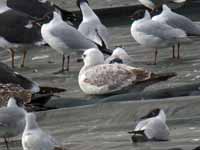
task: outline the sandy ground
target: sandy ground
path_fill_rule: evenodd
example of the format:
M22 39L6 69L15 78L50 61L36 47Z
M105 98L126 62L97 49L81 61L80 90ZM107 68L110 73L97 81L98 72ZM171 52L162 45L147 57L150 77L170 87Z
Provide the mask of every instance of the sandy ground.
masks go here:
M16 71L20 72L36 81L42 85L65 88L67 91L59 95L60 98L55 97L46 105L50 107L55 107L60 109L37 113L39 123L43 129L53 135L65 145L69 149L80 149L89 150L95 149L99 150L110 149L158 150L166 150L170 148L180 147L184 150L190 150L200 144L200 112L199 108L200 102L199 90L200 82L200 55L199 51L200 43L200 38L193 38L191 43L188 43L181 46L181 60L176 60L171 58L172 52L171 48L159 50L159 57L157 66L146 64L153 61L153 50L144 48L137 44L130 35L130 29L131 21L125 16L116 16L118 17L108 18L103 21L108 27L112 36L111 47L122 45L132 57L132 65L138 67L142 67L154 72L176 72L177 76L167 81L150 86L140 93L131 92L126 94L107 97L92 97L84 95L81 91L78 85L77 79L82 63L77 63L76 59L81 55L73 54L71 62L70 71L63 74L56 75L51 74L60 68L61 60L61 56L55 51L47 47L37 48L31 48L28 52L28 57L25 68L19 68L20 61L22 56L20 52L17 53L16 62ZM134 146L130 141L130 137L126 132L133 129L139 117L149 110L156 107L161 107L167 112L167 120L170 130L170 141L166 142L154 142L140 143ZM198 13L193 11L191 7L188 11L179 11L199 22L200 18ZM8 51L2 50L0 53L0 60L10 65L9 55ZM10 143L11 150L22 150L19 138L15 140ZM5 150L5 145L1 142L0 147L1 150Z

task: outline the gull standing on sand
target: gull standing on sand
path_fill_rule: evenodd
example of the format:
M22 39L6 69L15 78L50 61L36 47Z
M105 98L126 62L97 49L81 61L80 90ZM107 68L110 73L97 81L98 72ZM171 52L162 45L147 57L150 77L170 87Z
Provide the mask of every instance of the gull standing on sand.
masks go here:
M39 127L36 121L36 116L32 113L27 113L25 119L26 117L26 124L25 129L22 136L22 142L23 150L64 150L64 146L63 148L53 137L46 133L41 129Z
M144 140L150 140L165 141L169 140L169 129L166 123L166 116L164 110L160 109L161 108L157 108L152 110L148 113L148 114L140 118L141 119L136 126L134 130L129 132L130 134L134 134L132 137L132 141L135 142L137 142L137 135L140 135L144 136Z
M84 50L90 48L97 48L98 46L97 44L88 39L84 36L78 31L73 27L64 22L60 14L56 12L54 12L53 19L48 23L42 25L41 32L43 39L54 49L63 55L62 63L62 67L61 72L64 72L65 70L64 64L65 62L65 55L67 54L68 61L67 62L67 72L69 69L69 64L70 54L78 50ZM103 48L102 51L111 55L113 53L112 52ZM105 47L105 43L103 46Z
M110 64L105 64L104 62L104 58L103 54L99 50L95 48L92 48L85 51L82 56L84 62L84 66L80 70L78 79L81 90L85 93L91 95L97 95L108 94L118 92L123 92L124 90L133 89L136 85L140 84L141 85L145 83L144 87L154 83L159 81L166 80L176 75L174 73L156 74L153 73L148 71L141 68L137 68L133 67L123 64L116 64L118 63Z
M172 3L177 4L184 4L184 2L188 1L186 0L140 0L138 1L142 3L140 4L142 4L148 8L150 8L152 10L159 9L162 5L163 4L167 4L171 3L174 4Z
M33 18L24 13L16 11L8 7L6 3L2 0L0 2L0 48L7 49L9 49L11 53L12 61L12 67L14 67L14 63L15 49L23 49L23 59L20 67L24 67L26 55L27 53L26 47L31 45L39 43L43 40L40 33L40 27L35 24L34 23Z
M5 139L4 140L7 148L7 150L9 149L7 138L15 137L23 133L25 126L25 117L26 111L22 108L18 107L17 103L16 105L16 100L14 98L10 98L8 102L7 107L4 107L0 108L0 137Z
M167 5L163 5L162 8L162 12L160 14L153 17L152 20L157 21L161 23L167 24L175 28L178 28L183 30L189 36L200 36L200 26L193 22L193 21L186 17L176 13L171 10ZM180 58L180 54L179 50L180 48L180 43L178 43L178 54L177 58Z
M115 63L130 64L131 62L131 58L126 51L126 50L120 47L118 47L114 49L112 55L105 60L105 63L110 64Z
M103 45L102 41L103 41L108 49L109 45L108 47L109 36L109 33L107 29L101 22L97 15L94 12L89 6L89 4L87 0L77 0L77 4L78 6L81 10L83 18L81 24L79 26L78 31L82 33L84 36L98 44L102 46Z
M148 11L146 9L145 14L143 10L140 10L136 12L133 17L134 21L132 24L131 29L131 33L134 39L140 44L145 47L155 49L154 65L155 63L156 65L157 61L158 48L163 48L172 47L176 44L182 40L188 39L187 38L186 34L183 30L176 28L174 28L166 24L165 24L155 21L152 20L150 15Z

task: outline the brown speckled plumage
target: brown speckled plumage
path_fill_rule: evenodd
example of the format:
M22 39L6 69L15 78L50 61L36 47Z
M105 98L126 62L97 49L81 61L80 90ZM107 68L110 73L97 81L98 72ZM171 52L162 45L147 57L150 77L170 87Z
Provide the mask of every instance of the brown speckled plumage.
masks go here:
M0 84L0 107L5 106L6 106L9 99L11 97L20 98L18 99L23 100L24 105L25 104L31 102L31 99L32 95L30 91L28 90L23 89L21 86L13 84Z

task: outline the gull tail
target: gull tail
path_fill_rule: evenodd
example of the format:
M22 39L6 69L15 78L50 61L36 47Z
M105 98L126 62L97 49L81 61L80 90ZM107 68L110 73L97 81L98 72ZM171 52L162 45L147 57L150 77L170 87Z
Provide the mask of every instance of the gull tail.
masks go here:
M18 82L20 85L21 86L25 89L27 89L31 91L32 93L36 93L40 91L40 89L39 84L38 84L35 82L27 78L16 72L15 73L16 77L18 78Z
M73 13L69 11L65 10L54 4L53 7L57 9L61 12L62 17L64 21L71 21L73 23L77 21L78 20L77 16Z
M156 74L154 73L150 73L149 77L143 80L141 80L135 83L134 85L141 85L142 90L143 89L148 86L162 81L165 81L177 75L177 74L173 72L168 72L170 73L160 73Z
M110 55L112 55L113 51L112 50L107 48L106 44L98 32L97 28L96 30L95 30L98 36L102 43L102 45L100 45L96 43L95 43L100 51L105 54Z

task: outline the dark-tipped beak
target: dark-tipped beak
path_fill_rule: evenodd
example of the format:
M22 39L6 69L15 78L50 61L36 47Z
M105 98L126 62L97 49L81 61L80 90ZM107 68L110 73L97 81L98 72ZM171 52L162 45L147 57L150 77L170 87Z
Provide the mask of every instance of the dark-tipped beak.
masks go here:
M79 63L83 62L83 58L78 58L77 61Z

